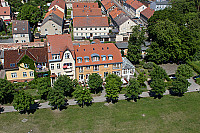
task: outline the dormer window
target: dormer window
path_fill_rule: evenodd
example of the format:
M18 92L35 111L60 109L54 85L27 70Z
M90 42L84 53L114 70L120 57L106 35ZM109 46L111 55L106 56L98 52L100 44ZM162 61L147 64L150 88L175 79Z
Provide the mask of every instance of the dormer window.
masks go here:
M10 67L15 67L15 63L12 63L11 62Z
M55 54L51 56L53 57L52 58L53 60L60 59L60 55L59 54Z
M82 57L77 57L77 62L80 63L82 62Z
M22 29L25 30L25 28Z
M113 55L108 55L108 59L111 60L113 60Z
M101 55L102 61L106 61L106 55L102 55L102 57Z
M85 61L85 62L89 62L89 57L87 56L84 57Z
M6 11L3 12L6 13Z
M91 55L92 61L99 61L100 58L98 54L93 54Z
M14 28L15 31L17 31L17 28Z
M28 64L24 64L24 68L28 68Z

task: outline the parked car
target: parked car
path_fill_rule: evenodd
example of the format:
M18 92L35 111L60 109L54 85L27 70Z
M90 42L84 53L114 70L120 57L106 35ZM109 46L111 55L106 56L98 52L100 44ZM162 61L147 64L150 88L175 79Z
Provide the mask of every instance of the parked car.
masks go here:
M196 76L194 76L193 79L196 80L198 78L200 78L200 75Z
M173 79L177 79L175 76L175 74L173 74L168 76L170 77L168 78Z

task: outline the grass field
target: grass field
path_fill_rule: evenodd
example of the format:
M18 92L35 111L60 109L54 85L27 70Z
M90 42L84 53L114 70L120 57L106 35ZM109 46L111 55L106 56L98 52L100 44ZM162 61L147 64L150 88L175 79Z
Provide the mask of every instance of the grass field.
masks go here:
M195 133L200 132L200 93L186 93L184 97L165 96L161 99L145 98L140 99L136 103L124 101L119 101L118 103L107 106L104 105L104 103L96 103L89 107L80 108L79 106L70 106L65 110L61 111L46 109L42 109L38 110L33 114L28 115L23 113L22 115L17 112L11 113L0 114L0 133L5 132L26 133L32 129L34 133L55 133L59 132L86 133L84 132L91 133L95 132L108 133L131 133L136 132L141 133L164 133L162 132L171 133ZM29 120L24 123L20 121L25 118ZM141 116L144 114L146 116Z

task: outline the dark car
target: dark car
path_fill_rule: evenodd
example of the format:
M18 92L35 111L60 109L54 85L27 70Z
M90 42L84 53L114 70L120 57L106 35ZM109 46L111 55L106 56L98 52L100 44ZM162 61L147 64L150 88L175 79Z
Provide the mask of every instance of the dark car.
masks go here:
M198 78L200 78L200 75L196 76L194 76L193 79L196 80Z
M173 80L173 79L177 79L175 76L175 74L171 74L173 75L169 75L169 78Z

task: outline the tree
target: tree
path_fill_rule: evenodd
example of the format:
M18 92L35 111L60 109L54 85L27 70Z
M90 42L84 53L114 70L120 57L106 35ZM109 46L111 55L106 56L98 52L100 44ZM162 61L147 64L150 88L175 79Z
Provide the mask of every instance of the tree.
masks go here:
M21 8L19 13L17 17L18 20L29 20L31 26L36 25L36 24L40 19L41 21L41 13L40 9L36 6L25 4L21 7Z
M193 76L193 71L190 66L186 65L187 64L183 64L181 65L177 68L176 72L175 76L176 74L176 77L179 77L180 75L186 78L187 79L188 79Z
M188 87L192 84L190 83L189 83L187 79L185 79L187 78L181 75L179 75L176 80L177 81L172 82L173 87L171 88L173 89L171 89L174 94L180 96L182 96L186 91L187 93Z
M63 95L63 91L54 89L55 88L51 88L48 94L48 97L47 98L49 102L49 106L50 105L58 109L58 108L61 109L61 107L65 105L65 96Z
M151 79L154 80L161 79L165 79L169 80L169 78L165 70L161 67L156 65L152 71L150 73Z
M121 77L116 76L118 75L113 74L109 74L107 78L106 79L106 86L105 84L106 91L106 95L108 102L112 101L113 102L117 101L118 97L118 94L121 88L122 82L120 78Z
M81 86L77 85L74 92L73 93L74 98L75 98L79 105L83 106L82 107L86 104L87 105L92 103L92 99L93 99L91 95L90 90L86 88L84 88Z
M145 76L145 72L144 74L143 72L139 74L137 78L138 83L142 86L143 84L144 86L144 82L147 81L147 77Z
M132 31L133 33L131 35L128 44L129 42L128 48L127 57L130 61L135 63L135 64L139 62L139 60L141 57L141 45L144 44L145 36L144 38L145 32L145 30L144 29L140 29L140 26L134 26L133 28L132 26Z
M14 97L14 91L15 93L14 88L14 87L12 83L5 79L0 79L0 103L2 104L9 103L7 102L11 103L12 102Z
M155 79L157 80L153 80L150 85L151 89L152 87L151 93L152 91L155 95L156 96L160 97L164 95L162 94L166 91L164 81L161 79Z
M103 80L102 80L100 75L96 73L91 73L93 74L89 75L89 79L88 84L91 90L92 90L96 93L99 89L100 88L102 87Z
M30 94L24 92L24 90L21 90L17 92L14 97L13 104L14 108L19 111L22 112L20 111L24 111L26 112L30 110L30 105L34 104L34 100Z
M50 89L51 85L50 79L47 77L43 77L45 78L38 78L37 81L37 86L38 94L40 94L41 98L42 99L47 100L48 93Z
M71 94L74 90L73 89L73 83L72 79L71 79L66 75L62 75L55 81L53 89L54 87L55 90L59 90L63 92L64 96L71 96Z
M137 80L132 78L131 80L130 78L129 84L126 88L127 93L125 94L127 98L131 99L135 99L134 100L138 98L138 97L142 92L141 87L140 89L140 85Z

